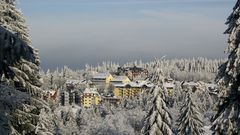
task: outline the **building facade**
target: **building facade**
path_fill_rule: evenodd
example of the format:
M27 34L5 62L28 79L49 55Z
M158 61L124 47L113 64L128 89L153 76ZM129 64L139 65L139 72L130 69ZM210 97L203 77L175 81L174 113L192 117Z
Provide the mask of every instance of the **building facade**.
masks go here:
M127 84L115 84L114 87L114 96L118 98L129 98L138 96L141 92L146 91L152 87L152 85L148 84L145 82L131 82Z
M96 88L86 88L84 92L83 93L82 97L81 98L81 102L83 106L83 107L88 108L93 106L98 105L100 104L102 99L101 98L100 94L98 93Z

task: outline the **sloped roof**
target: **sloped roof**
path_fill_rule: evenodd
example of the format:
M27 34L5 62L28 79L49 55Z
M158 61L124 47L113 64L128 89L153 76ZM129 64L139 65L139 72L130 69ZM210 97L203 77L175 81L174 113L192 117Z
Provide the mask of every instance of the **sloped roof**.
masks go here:
M163 87L168 88L172 88L176 86L172 83L165 83L164 82Z
M144 83L138 82L131 82L130 85L132 87L143 87Z
M134 81L136 82L131 82L131 86L134 87L143 87L144 85L148 87L153 87L153 84L151 82L147 81Z
M80 80L68 79L66 82L66 84L79 84L86 83L86 80Z
M184 82L183 85L188 86L186 85L192 86L196 86L198 84L194 82Z
M126 80L124 79L128 79L128 77L126 76L116 76L112 79L113 83L114 81L119 82Z
M148 87L152 87L154 85L150 83L145 81L141 81L143 82L131 82L126 84L120 83L122 84L114 84L115 87L127 87L125 86L130 85L130 87L143 87L144 85Z
M86 88L83 93L86 94L86 93L91 94L95 94L99 95L98 90L97 92L97 88Z
M93 79L97 79L95 78L100 79L105 79L110 75L112 74L109 73L98 73L94 75L93 78Z
M127 84L121 83L119 84L114 84L114 87L126 87Z

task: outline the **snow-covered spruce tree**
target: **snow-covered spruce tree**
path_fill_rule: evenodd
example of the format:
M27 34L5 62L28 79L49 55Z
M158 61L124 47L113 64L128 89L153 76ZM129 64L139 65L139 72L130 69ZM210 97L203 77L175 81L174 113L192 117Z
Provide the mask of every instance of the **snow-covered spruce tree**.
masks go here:
M1 18L0 20L0 24L9 30L13 32L19 36L19 38L20 38L24 41L29 45L31 44L30 36L29 35L28 31L28 27L26 26L24 17L22 13L19 9L16 8L16 0L0 0L0 5L1 3L0 10L0 14Z
M17 96L24 94L29 94L28 98L20 100L16 103L11 103L3 104L5 109L10 109L6 112L10 117L9 127L15 128L11 130L20 134L34 134L35 130L39 123L39 118L40 111L43 106L48 109L47 105L38 98L41 93L41 89L35 85L33 89L26 84L29 79L35 79L29 76L23 72L15 72L16 68L15 66L19 66L21 60L20 57L26 62L34 65L33 61L34 59L34 55L31 50L31 48L23 42L15 35L8 31L4 28L0 26L0 65L0 84L5 85L13 85L18 92ZM15 95L12 91L8 91L7 95L0 95L3 96L11 96L13 102L15 102ZM20 83L17 82L16 78L19 78ZM33 71L32 74L37 73L37 71ZM46 123L42 120L41 123ZM10 42L12 40L15 42ZM33 68L29 70L34 70ZM35 65L35 67L39 67Z
M162 71L159 67L159 60L156 60L153 66L154 67L153 71L154 70L149 77L148 80L154 84L155 85L162 85L163 79ZM146 98L146 101L145 110L149 110L152 105L152 102L154 98L154 95L155 87L151 87L149 91L145 98Z
M45 107L47 110L48 106L39 98L42 92L40 88L41 84L39 70L39 58L37 53L35 49L30 46L30 40L25 36L28 35L24 22L24 19L20 11L16 9L14 0L1 0L0 3L0 83L5 85L6 83L15 86L16 90L22 93L28 94L29 98L22 100L13 106L10 104L3 104L9 106L4 108L9 108L9 112L5 112L9 114L10 121L8 124L13 127L12 131L15 131L15 134L36 134L40 133L42 128L35 131L39 125L47 124L47 122L39 119L44 119L39 116L41 108ZM9 91L8 95L12 95L11 91Z
M11 65L7 65L4 67L8 67L9 70L15 74L14 78L11 78L15 81L13 82L20 87L26 88L22 90L26 90L31 93L37 93L37 91L40 91L39 87L40 87L42 83L40 80L39 70L39 66L40 62L37 50L30 46L31 42L29 37L30 37L28 33L28 29L25 23L25 20L20 10L17 9L15 0L1 0L0 11L0 25L4 27L8 30L14 33L15 33L16 37L20 38L23 42L16 42L16 38L12 37L2 37L10 40L8 41L5 40L5 45L6 44L13 44L10 46L5 46L5 48L2 48L2 52L3 51L2 55L6 57L11 58L11 60L7 60L7 63L11 63ZM6 78L9 78L8 75L4 74ZM27 56L25 57L20 57L20 55L23 56ZM23 45L18 45L20 44L25 44ZM12 34L7 34L10 35ZM8 55L10 56L5 56Z
M9 86L0 84L0 119L0 133L1 135L10 134L18 134L18 133L15 129L12 124L10 124L11 115L9 115L11 111L11 107L12 108L16 106L21 102L25 101L29 101L29 95L16 90L13 86ZM12 94L9 94L10 93Z
M199 109L194 101L191 96L191 92L189 90L186 95L185 102L181 109L180 109L182 113L179 118L178 121L179 122L178 127L178 134L181 135L200 135L204 133L203 126L203 120L202 122L203 116L202 118L200 111L199 113Z
M240 40L240 0L237 0L237 2L233 9L233 11L231 14L228 18L226 24L228 24L228 27L224 34L229 34L228 43L228 47L226 50L227 53L229 53L228 60L224 64L220 66L219 72L216 78L216 81L221 85L225 86L226 90L222 91L217 113L214 117L212 121L213 123L212 129L215 135L239 135L240 133L240 91L239 87L240 83L240 50L239 46Z
M161 86L157 85L154 90L154 98L152 104L152 106L150 110L146 116L143 129L142 128L142 133L145 135L173 135L173 133L171 127L171 116L169 112L165 102L163 99L164 94L162 92L163 90L159 87Z

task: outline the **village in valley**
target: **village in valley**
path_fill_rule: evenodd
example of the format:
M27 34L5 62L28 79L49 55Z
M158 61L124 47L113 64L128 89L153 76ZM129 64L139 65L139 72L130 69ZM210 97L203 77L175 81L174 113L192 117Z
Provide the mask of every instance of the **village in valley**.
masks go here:
M75 79L69 78L64 78L65 81L62 86L58 89L51 88L44 92L43 99L47 101L52 101L56 104L61 106L74 105L81 107L87 108L99 106L104 102L107 102L113 105L118 105L122 100L126 99L130 99L139 98L140 94L147 95L154 86L154 82L151 82L150 76L151 76L148 70L142 67L138 67L134 65L135 66L129 67L118 67L116 71L110 72L93 72L90 78ZM175 84L180 84L183 89L189 87L194 91L210 91L214 94L215 91L217 91L217 85L212 83L205 83L202 81L195 82L189 81L185 82L185 81L180 82L176 81L169 77L164 77L160 79L162 79L164 92L170 97L174 96Z
M137 98L141 92L147 94L153 85L148 79L149 75L147 70L145 69L134 66L132 67L122 68L120 66L116 72L106 72L102 73L94 72L89 80L85 78L81 80L66 78L65 86L63 90L50 90L45 92L47 93L43 98L47 100L55 96L54 100L59 104L63 106L75 104L87 108L101 105L102 102L108 102L117 105L122 99L127 98ZM173 90L174 85L172 83L172 87L168 87L169 91Z
M181 113L180 109L185 103L187 93L192 93L193 100L204 113L200 116L206 124L202 125L205 131L209 132L209 124L212 117L215 112L214 106L217 104L218 94L221 89L213 80L218 66L224 60L213 60L202 58L195 59L169 60L159 59L146 63L139 61L126 63L122 66L113 62L104 62L96 67L87 65L81 70L73 70L66 66L60 69L43 71L41 73L43 77L44 84L41 88L45 89L41 98L50 104L53 112L52 117L61 122L58 124L61 132L67 133L70 131L62 129L71 129L72 133L84 132L86 134L92 134L101 129L100 133L104 134L112 125L111 129L118 130L109 132L111 134L118 132L124 132L132 134L139 134L143 125L143 119L154 101L153 94L158 86L160 88L164 99L168 108L172 115L172 119L176 121ZM172 127L176 128L178 123L174 122Z

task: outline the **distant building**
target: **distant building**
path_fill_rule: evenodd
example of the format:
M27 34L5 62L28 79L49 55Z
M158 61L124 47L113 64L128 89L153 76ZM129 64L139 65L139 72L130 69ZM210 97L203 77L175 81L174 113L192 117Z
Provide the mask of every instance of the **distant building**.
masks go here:
M60 95L60 103L62 106L71 105L73 104L80 105L80 96L78 91L72 91L66 90L68 91L62 91Z
M109 73L97 73L97 74L93 76L91 80L93 84L109 84L110 82L113 78L113 76Z
M107 96L103 96L102 99L103 102L107 102L111 104L117 105L121 100L121 98L113 97Z
M116 84L126 84L131 82L129 78L126 76L117 76L113 77L113 79L111 81L111 82L113 85Z
M175 90L175 85L173 79L165 79L163 83L163 87L167 92L169 96L173 96L174 88Z
M194 82L182 82L181 86L183 90L184 89L187 89L185 88L190 87L194 93L196 91L201 91L212 90L216 89L216 87L217 85L212 84L208 84L201 81L197 82L196 83Z
M146 75L147 77L148 75L148 71L149 70L145 69L139 67L133 66L135 67L129 67L129 69L132 73L132 79L133 79L138 76L142 74L142 73Z
M101 98L100 94L98 93L96 88L86 88L84 92L83 93L82 98L81 96L82 104L83 106L87 108L91 107L95 105L99 105L100 104L102 99Z
M69 105L69 92L65 91L64 91L62 93L61 91L60 98L60 102L61 106L64 106Z
M47 91L43 91L43 100L47 101L51 101L56 102L58 101L58 97L59 93L58 95L58 90L45 90Z
M185 81L181 83L182 90L183 89L187 89L185 88L191 87L192 88L197 86L197 83L193 82L185 82Z
M130 86L126 84L115 84L114 87L114 96L119 98L128 97L129 97L130 93L129 95L130 91L129 93Z
M77 80L71 79L67 79L65 85L66 83L67 90L70 91L75 89L79 87L85 87L88 83L88 81L84 80Z
M117 73L117 75L127 75L131 80L135 80L136 79L140 76L145 76L145 78L147 78L149 74L147 69L142 68L140 67L135 66L131 67L119 67Z
M145 82L131 82L127 84L115 84L114 87L114 96L120 98L126 98L138 96L139 94L145 90L146 91L152 87L153 85L150 84Z
M85 80L77 80L71 79L67 79L66 81L66 85L75 85L86 84L88 82Z

